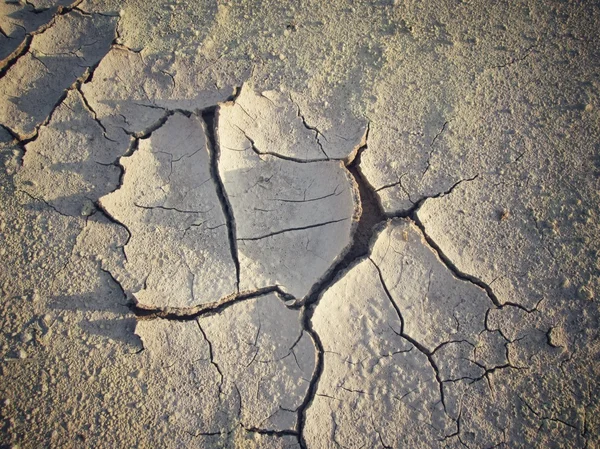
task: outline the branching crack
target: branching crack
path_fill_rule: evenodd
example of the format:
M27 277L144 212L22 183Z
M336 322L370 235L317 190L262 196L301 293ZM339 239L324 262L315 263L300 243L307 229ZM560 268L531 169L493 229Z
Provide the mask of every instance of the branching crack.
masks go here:
M441 403L446 411L445 395L443 389L443 382L441 378L437 364L433 358L433 353L423 345L405 333L405 322L400 310L385 282L381 270L377 264L369 257L368 260L370 260L377 271L381 285L387 297L395 311L400 321L401 325L400 333L391 328L392 331L409 342L420 352L426 357L434 372L439 388Z
M426 167L422 174L423 178L431 166L431 159L435 150L434 145L435 143L445 130L449 122L450 121L445 121L442 126L441 130L435 135L430 144L430 149L428 159L426 165Z
M77 85L76 88L80 96L85 107L90 113L94 120L103 131L103 136L108 140L116 143L117 141L108 137L106 128L99 118L96 112L92 107L85 96L81 89L81 85Z
M457 278L476 285L485 291L494 307L515 306L530 313L536 309L529 310L518 304L500 302L489 285L477 278L459 270L427 233L424 224L419 220L418 211L427 199L448 195L462 182L475 180L477 176L459 180L446 191L414 202L409 198L413 206L409 210L394 214L385 214L376 192L399 185L408 194L401 182L404 175L397 182L375 190L365 179L359 169L361 155L367 148L366 144L356 151L356 155L347 166L358 186L363 211L353 236L353 242L337 262L312 288L303 302L297 301L289 307L301 309L302 332L285 357L291 354L305 332L312 338L316 352L315 367L305 396L298 409L298 431L287 430L279 431L242 426L246 431L271 435L290 435L297 436L302 449L307 447L304 437L304 429L306 425L306 411L316 395L319 381L324 368L324 348L319 336L313 327L311 319L316 305L325 291L336 282L350 265L365 255L377 270L382 288L400 320L400 331L395 333L408 342L426 357L434 373L439 389L441 403L446 411L444 385L434 355L439 348L446 344L462 342L471 343L465 340L444 342L432 351L405 333L405 323L401 312L385 283L381 269L368 255L370 242L379 226L389 218L408 217L414 221L421 231L426 241L444 264ZM242 301L272 293L287 301L296 300L278 285L240 294L240 264L238 256L238 242L260 240L287 232L298 231L320 227L351 219L345 218L299 227L284 229L260 236L238 238L233 210L219 171L220 148L216 131L216 106L205 110L200 114L205 123L210 157L210 171L226 221L231 255L236 268L237 293L216 302L188 308L176 308L144 309L140 304L131 307L139 319L150 319L159 318L183 321L194 319L209 347L210 359L221 378L218 389L221 395L224 378L220 368L214 358L213 348L197 318L219 313L227 307ZM164 117L142 133L129 133L133 138L131 152L135 151L140 139L149 137L153 131L160 128L174 112L182 112L189 116L190 111L173 111L157 107L165 111ZM325 159L303 160L274 153L261 152L252 140L242 129L238 128L250 143L252 151L260 157L267 155L298 163L324 162ZM315 132L315 138L325 157L330 159L324 150L319 139L322 135L319 130L307 124L297 104L298 114L306 128ZM431 142L429 158L431 159L436 141L446 129L447 120ZM334 192L319 198L300 200L274 199L283 202L315 201L336 195L337 187ZM185 211L159 206L150 207L136 204L136 206L151 209L156 208L194 214L202 211ZM487 369L483 366L484 374L478 380L498 369L514 367L508 364ZM85 105L105 132L106 131L82 94ZM351 390L340 385L340 388L364 394L363 390ZM431 166L429 160L423 176ZM460 435L460 421L457 433L449 436ZM378 433L382 446L387 447ZM107 214L112 221L117 221Z
M518 399L525 405L527 409L542 421L550 421L558 423L576 430L583 435L583 431L576 426L562 419L551 416L546 416L539 412L534 409L522 396L517 394Z
M315 141L319 147L321 151L327 160L330 160L330 158L327 154L320 140L321 136L326 141L327 141L326 137L315 127L309 125L306 120L304 116L301 112L300 106L294 101L290 92L289 97L290 101L296 106L297 110L297 115L301 120L305 128L311 131L315 132Z
M537 310L539 303L532 309L528 309L521 304L509 301L502 303L495 294L490 286L480 279L472 275L462 272L443 252L433 239L429 236L423 223L419 218L417 211L423 203L419 203L417 209L409 215L421 231L427 243L434 251L449 271L451 271L456 278L469 282L483 289L494 306L499 309L508 306L516 307L528 313L531 313Z
M224 381L224 377L222 371L217 363L214 358L214 354L213 347L211 342L208 338L205 332L202 328L198 320L195 320L201 333L208 346L209 349L210 363L214 366L220 377L220 381L218 386L219 394L220 396L222 393L222 386Z

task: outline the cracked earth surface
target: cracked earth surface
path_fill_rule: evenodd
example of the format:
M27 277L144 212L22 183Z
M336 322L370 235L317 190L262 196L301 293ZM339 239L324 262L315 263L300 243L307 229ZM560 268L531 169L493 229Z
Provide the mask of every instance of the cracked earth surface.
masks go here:
M0 272L2 335L0 339L0 447L263 448L600 448L600 311L597 298L600 287L600 3L594 2L337 1L332 2L77 0L4 1L0 7Z

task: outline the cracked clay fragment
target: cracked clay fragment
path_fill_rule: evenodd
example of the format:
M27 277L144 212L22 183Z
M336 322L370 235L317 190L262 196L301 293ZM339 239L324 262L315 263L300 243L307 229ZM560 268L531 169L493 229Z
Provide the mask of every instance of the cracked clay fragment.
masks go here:
M219 301L236 293L236 270L231 253L226 222L210 171L210 160L204 125L201 119L194 115L188 117L176 112L147 139L141 139L137 150L131 156L120 159L125 171L121 188L102 198L101 203L106 212L129 229L130 238L124 248L126 259L122 268L110 268L127 293L134 296L140 307L153 308L186 307Z
M329 159L323 150L317 136L316 131L308 127L304 122L297 105L293 103L289 96L278 91L254 92L249 85L245 84L235 102L226 106L226 120L230 125L238 130L263 153L304 161Z
M213 360L223 374L223 392L235 395L239 402L239 419L244 428L280 430L297 430L297 411L307 393L315 362L315 348L310 336L301 329L300 311L287 308L280 297L275 294L269 294L237 303L217 314L199 318L198 322L212 347Z
M237 103L230 102L220 106L217 117L217 136L219 151L219 172L235 219L238 255L240 267L240 291L247 291L277 285L296 298L303 298L342 255L351 242L352 233L361 211L356 183L341 161L321 161L303 162L284 158L274 140L282 131L277 127L286 121L276 121L272 137L247 134L242 128L248 125L247 118ZM284 140L284 148L296 148L297 142ZM270 101L265 99L271 108L275 108ZM249 132L257 132L262 128L258 127Z
M86 109L85 104L78 90L72 90L54 112L48 125L42 126L37 139L27 144L22 167L15 178L16 187L33 197L41 199L63 214L74 215L88 215L86 208L101 197L114 189L118 184L120 169L111 164L126 151L129 143L129 137L122 134L119 141L106 139L102 127L93 118L91 113Z
M142 357L148 357L147 366L159 373L165 384L149 388L161 388L165 413L174 414L174 421L193 435L210 436L214 447L229 447L226 443L231 442L237 429L241 427L245 431L293 431L297 429L298 409L307 393L315 362L315 349L310 336L302 330L299 319L300 311L287 308L278 296L271 294L235 303L214 315L203 316L194 321L176 321L159 319L137 322L136 333L142 339L145 349ZM171 388L176 384L180 392Z
M147 371L151 372L156 380L148 384L148 397L160 398L160 409L166 414L170 415L173 422L193 435L200 432L215 434L228 431L234 426L238 399L232 396L224 397L220 392L221 376L211 361L211 349L209 344L204 338L196 321L176 321L157 319L137 322L135 332L141 339L145 350L139 355L145 359L143 365Z
M82 90L98 117L106 126L109 137L123 129L132 134L145 133L164 116L167 110L181 109L191 111L203 110L229 98L234 92L234 88L228 82L223 88L216 88L214 84L215 78L212 73L204 73L201 69L204 62L193 59L171 63L167 58L152 54L146 54L144 50L134 51L122 46L113 46L98 66L91 81L82 86Z
M117 18L103 15L83 15L75 10L65 15L57 16L54 23L41 33L34 36L28 52L21 56L0 80L0 121L20 136L25 137L33 135L38 127L52 112L64 91L85 74L87 70L97 64L107 52L114 37L114 29Z

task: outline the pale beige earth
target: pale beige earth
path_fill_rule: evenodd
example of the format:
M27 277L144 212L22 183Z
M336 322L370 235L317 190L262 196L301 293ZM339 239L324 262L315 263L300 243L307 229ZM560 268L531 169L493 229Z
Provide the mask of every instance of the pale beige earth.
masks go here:
M588 448L600 448L600 4L596 1L329 1L53 0L4 0L0 5L0 448Z

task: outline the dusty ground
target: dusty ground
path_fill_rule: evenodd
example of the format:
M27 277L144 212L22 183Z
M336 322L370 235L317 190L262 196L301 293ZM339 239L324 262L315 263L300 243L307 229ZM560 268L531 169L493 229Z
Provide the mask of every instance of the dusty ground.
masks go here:
M10 448L250 448L600 448L600 208L600 3L592 1L340 1L286 2L272 1L6 0L0 4L0 268L1 307L0 446Z

